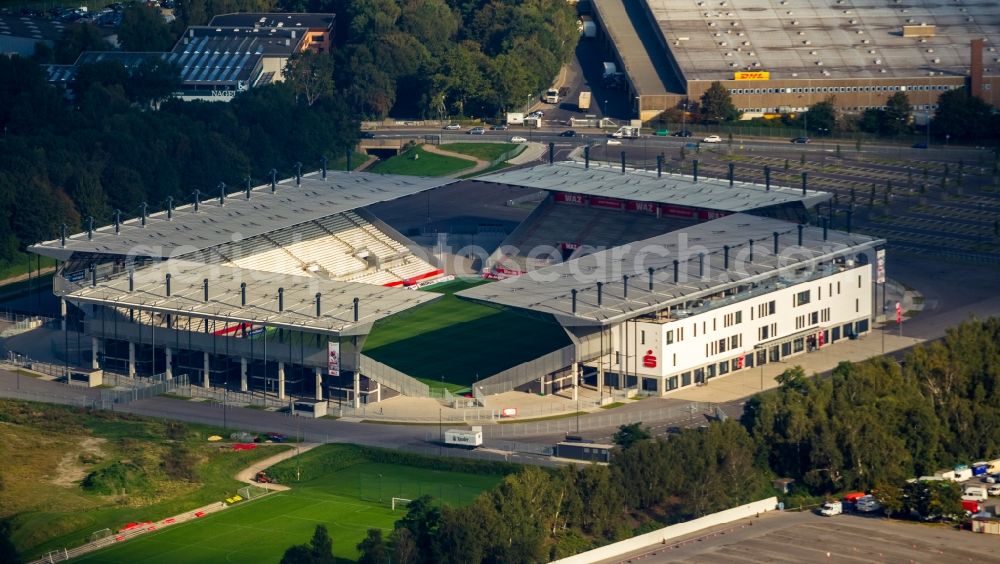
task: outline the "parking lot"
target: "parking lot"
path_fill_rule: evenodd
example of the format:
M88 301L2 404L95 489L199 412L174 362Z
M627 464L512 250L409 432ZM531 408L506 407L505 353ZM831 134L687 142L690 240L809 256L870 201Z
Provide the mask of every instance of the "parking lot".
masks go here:
M621 557L609 562L655 563L660 562L903 562L915 563L974 562L1000 561L1000 540L996 536L961 531L947 525L930 525L851 515L841 515L829 518L803 512L770 513L745 522L735 522L676 539Z

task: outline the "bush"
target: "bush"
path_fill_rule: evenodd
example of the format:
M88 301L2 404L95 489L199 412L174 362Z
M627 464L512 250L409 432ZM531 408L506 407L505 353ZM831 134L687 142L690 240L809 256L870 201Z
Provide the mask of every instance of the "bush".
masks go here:
M86 476L81 484L84 490L94 493L110 495L122 492L126 493L144 491L150 486L149 478L144 469L130 462L119 461L113 463L106 467L93 471Z
M166 475L171 478L177 480L196 481L197 477L196 468L197 458L185 445L174 445L170 450L163 458L161 463L161 467Z

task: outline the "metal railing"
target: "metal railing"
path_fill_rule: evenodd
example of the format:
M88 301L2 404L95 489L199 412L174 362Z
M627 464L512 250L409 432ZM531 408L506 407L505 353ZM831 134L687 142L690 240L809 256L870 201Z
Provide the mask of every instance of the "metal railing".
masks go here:
M573 432L613 428L634 423L669 422L692 422L698 415L713 415L715 404L704 402L691 402L685 405L672 406L638 411L613 411L602 414L591 414L541 421L503 424L484 427L484 438L493 439L501 439L508 437L555 435Z

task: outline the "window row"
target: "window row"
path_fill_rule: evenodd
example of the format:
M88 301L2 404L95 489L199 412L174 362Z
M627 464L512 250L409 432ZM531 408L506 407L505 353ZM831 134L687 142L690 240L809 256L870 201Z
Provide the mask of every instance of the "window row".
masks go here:
M786 94L791 93L824 94L847 93L880 92L919 91L936 91L941 92L961 88L961 85L955 84L953 85L918 85L910 86L892 85L846 86L801 87L789 88L780 87L747 89L739 88L730 90L735 94Z

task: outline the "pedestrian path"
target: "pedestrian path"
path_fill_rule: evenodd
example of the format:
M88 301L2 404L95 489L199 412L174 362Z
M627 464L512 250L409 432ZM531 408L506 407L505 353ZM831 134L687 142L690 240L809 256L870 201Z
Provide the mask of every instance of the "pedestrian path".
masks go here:
M442 149L432 144L423 144L422 149L430 153L456 158L463 160L474 162L475 166L470 169L463 169L447 176L447 177L454 178L461 176L466 176L474 174L483 170L490 166L490 162L468 155Z

